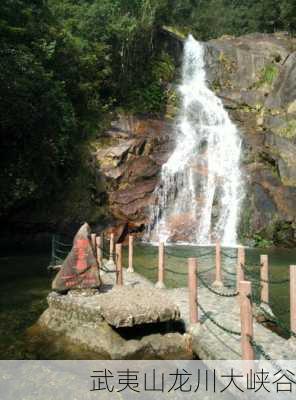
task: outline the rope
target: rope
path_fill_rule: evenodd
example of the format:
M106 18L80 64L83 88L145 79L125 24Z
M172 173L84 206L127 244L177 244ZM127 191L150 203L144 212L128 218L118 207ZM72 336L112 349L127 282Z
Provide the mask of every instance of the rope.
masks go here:
M157 255L158 253L158 248L154 247L150 248L152 247L145 247L144 250L145 250L145 254L153 255Z
M219 323L207 312L205 310L202 305L198 302L198 306L204 314L209 320L219 328L227 333L239 336L241 335L241 332L235 331L225 327Z
M165 271L167 271L174 274L186 276L188 275L188 272L175 271L169 268L165 268ZM211 267L209 268L199 272L199 274L204 274L214 269L216 267Z
M210 252L197 255L199 259L200 258L206 257L213 254L214 254L213 251L210 251Z
M279 319L269 313L260 305L259 306L260 310L265 314L265 316L269 318L270 322L271 322L283 329L286 333L294 337L296 337L296 334L292 331ZM263 303L265 304L271 307L271 305L267 303Z
M168 257L172 257L181 259L186 260L186 257L182 255L174 253L171 252L166 249L165 248L165 253Z
M145 269L143 270L153 271L158 270L158 267L146 267L140 266L139 269Z
M54 259L62 263L63 263L64 259L61 258L57 256L56 255Z
M184 255L180 255L170 251L166 248L165 250L165 254L170 257L180 258L185 260L186 259L195 256L193 257L201 258L206 257L210 255L212 255L212 251L206 253L200 254L189 254L185 256Z
M272 284L274 285L281 284L289 283L290 281L289 279L275 280L268 280L260 279L260 282Z
M231 293L223 293L215 291L211 286L209 286L201 276L201 275L197 273L198 276L201 282L208 290L214 294L219 296L222 297L235 297L239 295L239 292Z
M70 252L67 251L56 248L55 247L55 252L62 255L66 255Z
M251 268L252 269L254 269L256 268L257 272L258 270L258 269L262 267L262 264L258 265L254 264L250 264L244 263L246 264L241 264L242 268L246 269L245 270L250 272L251 273L255 273L249 269Z
M254 280L252 280L252 277L250 280L253 286L258 286L256 287L261 289L262 287L262 285L260 284L261 283Z
M249 336L248 338L249 338L250 343L253 347L257 353L261 354L266 360L271 362L272 366L277 370L279 371L283 368L274 361L273 360L270 355L266 353L262 346L255 341L254 339ZM295 385L296 383L293 379L292 379L290 377L291 383L292 381Z
M116 252L114 252L110 253L109 251L105 250L102 248L101 249L103 256L106 256L106 258L109 258L111 254L112 257L114 257L116 256Z
M204 270L198 272L204 274L211 271L215 269L215 266L213 266L209 268Z
M185 272L175 271L168 268L165 268L165 272L168 272L179 275L187 276L188 274L187 272L183 273Z
M104 267L99 268L104 272L107 273L116 273L117 272L116 268L115 270L110 270Z
M236 272L234 273L229 271L223 267L222 266L222 271L229 275L234 276L238 275L237 274Z
M72 242L71 244L68 244L61 242L56 239L55 238L55 243L63 247L67 247L71 248L73 246Z
M256 342L255 341L254 339L249 336L249 340L251 345L252 345L256 352L257 352L262 355L266 360L271 361L272 359L264 350L262 346Z
M49 271L50 270L54 270L54 268L52 268L58 264L62 264L64 261L65 260L58 257L59 256L55 256L51 258L50 265L47 267Z
M187 259L182 256L173 255L166 253L166 256L169 258L175 258L182 259L183 261L187 261L185 260Z
M247 296L252 303L259 304L261 303L261 299L260 296L255 296L253 293L248 295Z
M275 280L270 279L266 280L259 277L258 274L257 272L257 274L247 270L246 272L252 277L261 282L276 285L281 284L285 284L290 282L289 278L285 279Z
M226 257L232 259L237 259L237 255L233 256L230 255L226 253L222 250L221 249L221 254Z

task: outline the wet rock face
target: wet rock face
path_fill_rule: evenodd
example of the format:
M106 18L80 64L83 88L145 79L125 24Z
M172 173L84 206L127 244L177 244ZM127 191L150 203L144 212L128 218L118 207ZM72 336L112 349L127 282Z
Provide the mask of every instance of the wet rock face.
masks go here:
M110 210L114 218L121 223L127 223L131 226L139 227L147 222L148 210L149 206L153 200L152 194L159 180L159 174L162 164L167 161L169 155L173 148L173 140L172 136L173 122L160 119L144 118L139 118L132 116L122 115L111 124L111 128L106 133L109 142L103 146L99 143L95 155L98 171L104 177L108 198Z
M276 244L291 245L296 243L296 109L296 40L282 33L272 35L254 34L238 38L226 37L208 42L206 46L206 60L210 86L223 101L234 122L240 127L243 143L243 166L245 173L245 190L247 194L242 210L241 237L252 238L255 234Z
M245 173L245 190L247 194L242 210L241 237L251 239L256 235L282 245L294 245L296 241L296 218L295 214L296 192L296 40L283 33L279 33L272 35L254 34L236 38L226 36L206 43L205 57L209 85L222 100L232 119L240 129L243 140L243 156L242 163ZM160 119L120 115L106 134L109 139L108 145L98 147L95 157L100 173L105 179L111 213L119 221L137 227L143 226L147 222L148 208L153 200L153 192L158 182L161 166L168 158L173 148L173 122ZM184 230L177 239L186 240L191 231L184 218ZM177 221L172 221L173 226Z

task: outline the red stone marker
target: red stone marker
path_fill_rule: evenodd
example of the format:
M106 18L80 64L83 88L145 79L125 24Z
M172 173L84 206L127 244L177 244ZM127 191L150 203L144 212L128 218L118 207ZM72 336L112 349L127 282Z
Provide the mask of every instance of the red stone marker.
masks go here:
M127 271L130 272L134 272L133 263L133 243L134 239L132 235L129 235L129 245L128 262L128 267Z
M76 235L73 242L73 246L65 261L64 261L60 270L56 276L52 284L52 289L59 292L67 292L68 290L75 289L98 288L101 284L97 261L93 249L90 237L90 230L89 226L86 222L79 230Z
M261 255L260 258L261 270L260 268L261 292L261 302L267 304L269 301L269 283L268 285L269 275L268 256L266 255Z
M217 287L221 287L223 286L223 282L221 264L221 245L219 241L216 244L216 253L215 257L216 261L215 280L213 284L213 286Z
M238 248L237 268L237 290L239 290L240 285L240 281L243 281L244 279L244 275L245 257L245 251L244 247L240 246Z
M159 288L164 288L165 286L164 282L165 270L165 251L164 244L165 243L161 242L159 244L159 251L158 270L158 282L156 283L156 287Z
M251 282L247 281L241 281L239 287L240 308L241 326L241 338L242 360L254 360L254 351L251 342L253 338L253 325L252 302L250 297L251 295Z
M296 265L291 265L290 268L290 323L291 327L290 328L293 333L296 334Z
M122 254L122 244L116 244L116 284L119 286L123 286L123 279Z
M191 324L195 324L195 323L199 322L198 315L198 294L197 273L197 260L194 258L189 258L188 261L188 278L189 300L189 319Z
M110 260L113 260L114 250L114 233L111 233L110 236Z

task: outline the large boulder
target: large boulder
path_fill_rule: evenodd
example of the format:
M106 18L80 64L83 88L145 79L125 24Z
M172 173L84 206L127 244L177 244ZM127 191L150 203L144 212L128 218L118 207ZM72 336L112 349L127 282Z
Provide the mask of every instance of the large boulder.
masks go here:
M96 258L94 252L90 238L90 227L86 222L79 230L75 236L72 248L62 265L52 284L52 289L58 292L66 292L75 289L82 289L99 288L101 284L101 281Z

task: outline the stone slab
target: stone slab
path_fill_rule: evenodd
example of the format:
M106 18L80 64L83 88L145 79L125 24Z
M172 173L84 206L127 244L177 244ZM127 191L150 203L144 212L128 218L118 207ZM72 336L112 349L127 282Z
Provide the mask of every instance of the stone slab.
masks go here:
M116 288L106 294L99 297L99 301L102 315L108 324L115 327L128 327L145 324L179 320L180 318L180 311L178 307L167 295L165 291L154 288L143 288L124 287L120 288Z
M110 325L117 328L122 327L131 327L137 325L171 321L175 321L180 319L180 311L177 305L168 297L164 291L153 288L126 287L116 288L106 293L87 296L80 294L71 293L67 295L60 295L53 293L48 296L48 302L50 307L62 310L68 310L69 312L78 314L82 320L84 318L94 321L104 320Z

